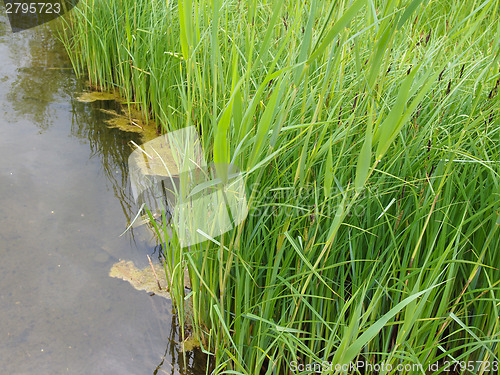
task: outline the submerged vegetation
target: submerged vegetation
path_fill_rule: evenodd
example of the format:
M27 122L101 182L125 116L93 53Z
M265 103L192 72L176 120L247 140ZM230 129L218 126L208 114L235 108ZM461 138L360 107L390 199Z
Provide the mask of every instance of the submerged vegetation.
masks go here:
M207 161L236 164L244 173L248 187L249 215L241 225L220 237L183 249L174 238L163 241L171 281L170 290L181 322L185 321L185 304L193 303L192 334L200 340L203 350L212 356L214 373L288 373L325 361L336 366L356 361L387 366L379 373L399 373L397 365L416 365L403 373L449 373L452 361L466 361L468 374L490 373L499 359L500 250L500 97L500 20L498 0L475 1L365 0L341 1L206 1L82 0L60 31L77 74L86 75L93 86L119 90L131 106L142 110L145 118L152 118L167 132L193 125L197 126ZM184 271L188 267L192 291L185 297ZM166 222L156 228L166 233Z

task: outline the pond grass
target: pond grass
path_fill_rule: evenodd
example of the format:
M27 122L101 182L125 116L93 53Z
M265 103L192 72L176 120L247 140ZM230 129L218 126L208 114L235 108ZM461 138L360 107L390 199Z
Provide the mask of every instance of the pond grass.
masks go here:
M420 1L376 0L288 2L238 1L82 0L60 31L76 72L102 88L118 88L131 106L139 108L167 132L193 125L197 126L207 161L236 164L244 173L248 189L249 215L241 225L220 237L183 249L175 238L164 243L169 274L173 275L171 292L181 322L185 321L185 304L192 303L192 334L200 339L203 350L213 358L214 373L299 373L302 365L327 362L336 366L357 361L390 365L378 373L398 373L397 365L417 365L402 373L422 374L433 364L429 373L448 373L444 364L458 361L471 374L488 373L499 359L500 249L500 98L500 42L499 1ZM187 266L193 291L185 297L183 279ZM166 233L166 222L156 230Z

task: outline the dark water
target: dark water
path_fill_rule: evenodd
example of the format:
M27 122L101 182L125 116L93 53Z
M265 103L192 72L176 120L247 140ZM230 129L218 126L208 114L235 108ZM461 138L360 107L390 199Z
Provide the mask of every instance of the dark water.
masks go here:
M137 208L131 200L127 178L126 160L131 151L128 141L141 142L137 135L107 128L103 122L105 115L98 109L106 103L80 103L74 99L83 86L74 76L63 49L45 26L12 35L2 4L0 8L0 374L185 374L204 373L205 362L199 352L187 353L188 367L184 368L180 351L178 332L170 301L135 290L127 282L108 277L110 267L120 259L131 260L142 266L147 262L146 253L158 258L157 250L146 231L136 231L119 237Z

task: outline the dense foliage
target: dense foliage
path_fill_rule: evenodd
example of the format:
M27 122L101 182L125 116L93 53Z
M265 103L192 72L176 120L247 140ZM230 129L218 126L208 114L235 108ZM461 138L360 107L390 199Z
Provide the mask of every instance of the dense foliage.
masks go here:
M206 159L221 163L235 162L245 173L250 207L249 217L238 228L220 237L183 250L174 241L164 246L175 255L168 265L176 278L171 287L181 320L186 318L182 267L187 266L192 279L193 334L201 338L204 350L214 356L215 373L283 373L301 369L301 365L318 363L345 364L354 361L391 364L379 373L397 373L397 364L418 365L404 373L421 373L433 364L432 373L445 373L445 361L499 361L500 245L499 187L500 157L500 28L499 1L314 0L300 1L83 0L72 14L62 34L77 73L87 75L93 85L117 89L167 131L196 125L203 142ZM487 362L475 362L468 373L488 373Z

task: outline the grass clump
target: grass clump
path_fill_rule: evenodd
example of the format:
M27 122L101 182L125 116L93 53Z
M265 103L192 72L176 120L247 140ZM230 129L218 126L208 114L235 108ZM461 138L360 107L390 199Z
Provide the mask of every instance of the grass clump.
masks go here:
M487 0L478 2L370 0L290 2L232 1L83 0L61 31L76 71L87 76L94 85L119 89L129 102L157 120L165 132L196 125L208 160L239 165L247 181L250 212L243 224L222 236L183 250L174 238L164 245L173 282L171 290L181 321L185 320L183 276L186 266L192 283L193 331L213 359L214 373L291 373L325 361L333 366L359 362L387 365L380 373L401 373L397 366L414 366L405 373L442 373L453 368L474 374L487 373L499 359L500 247L499 225L500 117L499 111L500 47L499 1Z

